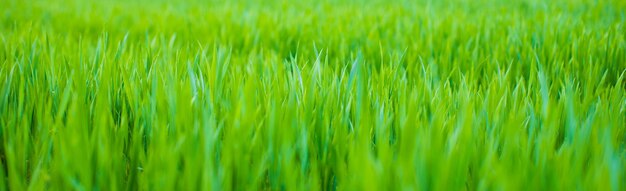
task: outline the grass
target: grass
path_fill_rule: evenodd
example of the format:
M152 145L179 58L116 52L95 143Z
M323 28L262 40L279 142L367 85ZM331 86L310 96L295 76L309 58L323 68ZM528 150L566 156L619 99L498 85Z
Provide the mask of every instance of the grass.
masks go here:
M76 0L3 0L0 6L0 190L625 190L626 184L626 0L485 0L407 1L358 0L282 1L118 0L98 1Z

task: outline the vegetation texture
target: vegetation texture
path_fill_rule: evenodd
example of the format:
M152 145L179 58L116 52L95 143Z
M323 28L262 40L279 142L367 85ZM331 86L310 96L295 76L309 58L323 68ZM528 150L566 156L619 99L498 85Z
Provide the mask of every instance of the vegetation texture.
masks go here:
M301 0L235 1L166 0L0 0L0 190L626 190L626 0L396 0Z

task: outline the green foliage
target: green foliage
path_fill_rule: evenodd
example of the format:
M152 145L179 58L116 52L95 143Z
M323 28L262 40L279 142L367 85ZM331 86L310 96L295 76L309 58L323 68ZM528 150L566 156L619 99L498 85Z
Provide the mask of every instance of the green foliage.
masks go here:
M621 0L447 0L389 1L377 0L239 1L214 2L195 0L166 1L130 0L89 1L85 0L2 0L0 6L0 190L622 190L626 189L626 2Z

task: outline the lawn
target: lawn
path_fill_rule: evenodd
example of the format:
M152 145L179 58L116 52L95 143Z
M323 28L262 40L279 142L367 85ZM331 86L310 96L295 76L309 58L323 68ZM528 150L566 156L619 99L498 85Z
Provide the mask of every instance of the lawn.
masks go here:
M622 0L217 0L0 0L0 190L419 190L626 190L626 1Z

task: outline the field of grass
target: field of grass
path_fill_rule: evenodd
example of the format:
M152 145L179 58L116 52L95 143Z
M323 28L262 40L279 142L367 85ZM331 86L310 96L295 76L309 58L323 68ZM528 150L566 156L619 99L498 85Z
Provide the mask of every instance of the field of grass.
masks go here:
M0 0L0 190L421 190L626 190L626 2L622 0L358 0L242 0L220 1L186 0Z

